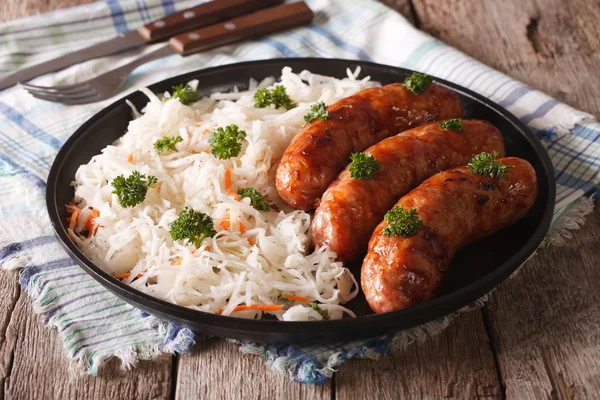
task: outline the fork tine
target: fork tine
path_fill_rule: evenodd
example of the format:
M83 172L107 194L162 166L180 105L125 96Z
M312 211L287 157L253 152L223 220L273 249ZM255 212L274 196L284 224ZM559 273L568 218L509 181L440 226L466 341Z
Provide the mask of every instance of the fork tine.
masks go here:
M83 87L87 87L89 86L86 82L77 83L68 85L54 86L42 86L34 85L27 83L20 83L20 85L27 89L32 89L42 91L61 91L66 90L77 89Z
M103 98L98 95L93 97L82 99L84 100L71 100L61 101L61 103L68 105L79 105L93 103L103 100Z
M33 93L29 93L34 97L43 100L57 102L67 104L85 104L91 102L97 101L99 95L95 92L89 95L82 97L58 97L55 95Z
M46 93L50 94L59 93L75 93L84 91L90 89L90 84L85 83L74 86L70 85L68 88L60 87L61 86L53 87L44 87L25 84L22 84L22 87L26 90L30 92L35 91L39 93Z
M76 105L93 103L102 100L99 96L90 97L88 98L75 100L67 99L58 99L54 100L49 98L45 96L35 95L31 95L34 97L43 100L68 105Z
M58 98L65 98L82 97L92 95L96 93L95 88L88 88L75 92L53 92L41 91L30 89L25 90L31 94L36 94L44 96L50 96Z

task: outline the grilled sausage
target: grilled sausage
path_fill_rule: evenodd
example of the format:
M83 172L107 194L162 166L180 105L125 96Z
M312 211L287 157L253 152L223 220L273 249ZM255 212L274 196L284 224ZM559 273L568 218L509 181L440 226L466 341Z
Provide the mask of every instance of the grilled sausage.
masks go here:
M315 203L348 162L351 153L361 151L385 138L407 129L430 121L462 117L463 113L461 102L457 95L447 89L432 83L423 94L415 95L398 82L384 87L366 89L352 96L343 99L327 107L329 120L316 119L300 130L284 153L276 174L276 187L281 198L288 204L297 209L308 210L315 208Z
M332 251L336 252L338 259L344 261L352 261L366 252L369 239L386 212L395 204L398 199L435 173L454 167L467 164L473 156L482 152L498 152L500 156L504 157L504 145L501 133L488 122L477 120L463 120L463 130L459 131L441 129L437 122L426 124L386 139L368 148L365 152L371 154L382 166L369 180L352 179L348 166L330 186L323 196L315 213L311 227L313 242L316 246L328 245Z
M388 236L382 232L388 224L385 220L378 225L369 243L369 249L362 266L361 278L363 291L372 310L381 313L405 308L432 298L440 286L452 258L458 250L467 244L475 242L492 233L509 226L525 216L534 204L537 194L537 182L535 172L526 160L511 157L498 160L508 166L508 173L502 178L491 178L478 174L471 173L467 167L459 167L434 175L397 202L406 209L415 208L424 225L410 237Z

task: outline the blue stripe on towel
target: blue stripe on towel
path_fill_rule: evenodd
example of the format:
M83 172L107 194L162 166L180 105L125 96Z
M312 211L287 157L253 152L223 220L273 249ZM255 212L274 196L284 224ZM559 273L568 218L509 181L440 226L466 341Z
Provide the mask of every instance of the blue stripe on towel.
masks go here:
M113 22L113 24L118 33L126 33L129 29L125 20L123 11L120 4L118 0L106 0L106 4L109 6L110 12Z

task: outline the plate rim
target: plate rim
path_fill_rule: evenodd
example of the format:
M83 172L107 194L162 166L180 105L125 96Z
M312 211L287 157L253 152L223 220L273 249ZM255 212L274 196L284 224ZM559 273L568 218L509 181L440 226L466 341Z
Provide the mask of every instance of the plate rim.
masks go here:
M309 321L285 321L261 319L257 320L215 314L191 309L168 302L139 291L114 278L93 263L69 238L61 221L56 200L57 182L64 160L76 142L98 120L111 111L119 107L140 90L134 91L120 98L97 112L76 129L60 148L53 162L47 178L46 195L46 206L55 235L62 246L73 260L105 288L123 299L143 303L145 307L173 317L177 319L194 319L195 323L235 330L241 329L245 332L262 333L266 330L273 330L282 335L295 334L303 331L309 334L312 330L351 329L357 325L365 323L382 327L388 325L391 319L416 318L410 317L433 308L442 308L446 304L461 304L443 312L442 316L450 314L468 305L497 287L524 263L537 249L550 228L555 204L556 192L556 184L553 166L548 154L540 141L523 122L499 104L471 90L440 78L434 77L434 81L439 84L487 106L510 122L521 135L530 143L538 157L548 180L548 202L544 207L540 222L533 233L520 249L501 265L489 273L463 287L435 298L408 308L385 313L333 320ZM282 68L296 62L325 63L367 66L392 70L400 74L409 74L416 71L405 68L366 61L346 59L309 57L310 58L285 58L256 60L227 64L195 70L167 78L146 87L156 93L153 88L171 82L184 82L200 75L208 76L213 73L225 73L224 70L243 68L248 65L271 64L279 64ZM423 323L435 320L427 317ZM407 328L397 328L398 332ZM422 324L417 322L411 326ZM139 309L138 304L132 305Z

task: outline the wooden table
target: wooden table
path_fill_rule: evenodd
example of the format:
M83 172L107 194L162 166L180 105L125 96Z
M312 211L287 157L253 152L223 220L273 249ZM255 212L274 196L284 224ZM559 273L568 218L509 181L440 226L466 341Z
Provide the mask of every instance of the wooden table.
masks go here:
M0 365L1 399L141 399L156 398L201 399L310 398L320 399L403 398L600 398L600 259L598 249L600 242L600 207L597 203L594 212L566 246L542 250L516 277L499 286L483 309L461 315L437 338L376 361L356 360L345 364L326 385L314 388L285 380L265 366L261 357L239 354L236 346L215 339L198 343L192 355L167 357L155 362L143 362L134 370L122 372L116 362L110 362L97 378L86 376L69 377L69 366L56 332L43 327L39 317L33 314L29 298L19 289L16 273L0 273ZM577 108L600 116L600 37L598 0L481 0L385 0L387 4L409 18L420 28L468 54ZM2 0L4 12L0 18L9 19L89 2L84 0Z

